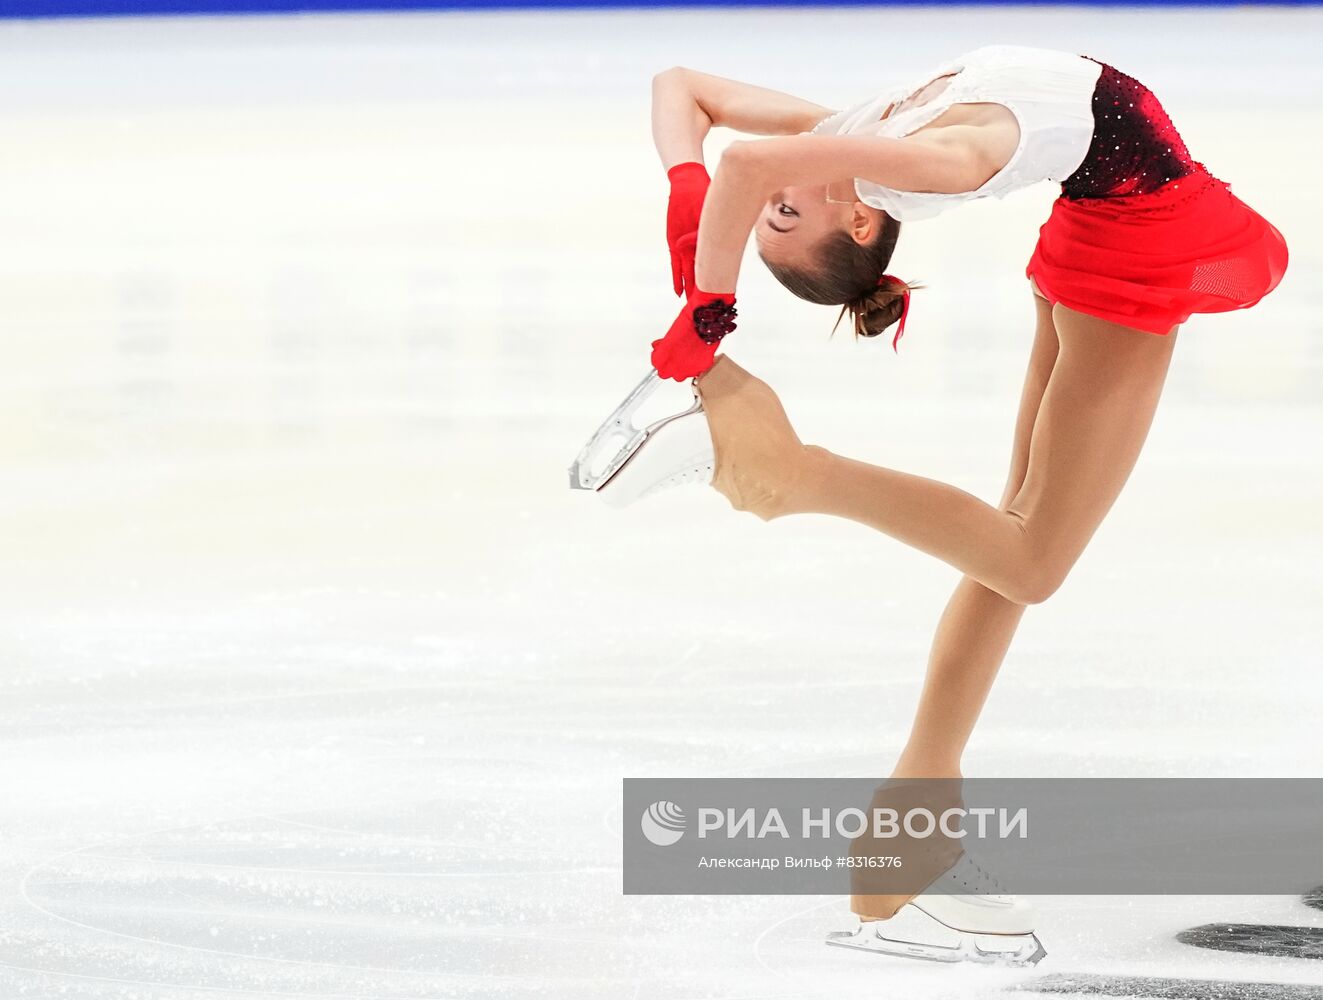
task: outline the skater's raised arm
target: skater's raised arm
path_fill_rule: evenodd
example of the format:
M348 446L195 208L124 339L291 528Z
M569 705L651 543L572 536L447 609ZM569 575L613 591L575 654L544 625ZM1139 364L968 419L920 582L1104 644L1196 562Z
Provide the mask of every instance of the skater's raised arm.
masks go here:
M979 129L951 126L942 130L950 136L915 135L897 139L878 136L808 134L734 142L725 149L703 200L697 233L686 237L694 245L693 281L686 281L686 303L664 337L652 343L651 362L663 378L685 379L709 369L721 339L736 328L735 293L739 270L750 233L776 192L792 186L809 187L811 197L824 198L830 185L864 178L898 190L956 192L976 189L1003 165ZM801 218L776 229L781 240L808 240ZM673 171L690 169L678 164Z
M772 136L789 135L807 131L835 112L831 109L785 93L677 66L657 74L652 80L652 129L654 142L666 171L678 163L693 161L702 162L704 138L712 127L718 126L749 134Z
M779 135L807 130L834 113L831 109L776 91L675 66L654 76L652 87L652 130L655 144L670 182L666 229L674 292L690 296L694 288L694 263L699 217L710 179L703 161L703 141L714 124L749 133Z

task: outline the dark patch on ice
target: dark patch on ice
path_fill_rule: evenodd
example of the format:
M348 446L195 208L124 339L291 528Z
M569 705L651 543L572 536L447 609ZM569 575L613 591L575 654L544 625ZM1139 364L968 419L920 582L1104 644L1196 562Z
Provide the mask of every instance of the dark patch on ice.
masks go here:
M1323 959L1323 929L1282 925L1224 924L1219 923L1200 926L1183 931L1176 935L1178 941L1201 948L1267 956L1312 959Z
M1303 896L1303 902L1308 906L1317 909L1323 910L1323 886L1319 886L1308 892Z
M1323 986L1256 982L1119 976L1056 974L1026 981L1014 987L1016 991L1041 994L1144 998L1148 1000L1323 1000Z

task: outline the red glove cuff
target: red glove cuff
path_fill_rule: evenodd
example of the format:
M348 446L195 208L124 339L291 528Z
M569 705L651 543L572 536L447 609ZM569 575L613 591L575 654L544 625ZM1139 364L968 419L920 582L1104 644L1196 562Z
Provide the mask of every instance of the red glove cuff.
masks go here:
M675 165L667 171L668 178L673 184L680 178L691 173L706 179L708 178L708 173L704 164L698 161L687 161Z
M735 329L735 293L712 293L695 289L686 301L664 338L652 343L651 361L661 377L680 380L701 374L712 366L721 339Z

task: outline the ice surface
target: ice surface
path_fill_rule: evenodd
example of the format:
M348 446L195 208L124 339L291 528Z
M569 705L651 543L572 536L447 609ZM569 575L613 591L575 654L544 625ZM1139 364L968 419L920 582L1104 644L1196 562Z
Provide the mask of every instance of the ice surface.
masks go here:
M1048 960L1034 972L920 966L823 947L822 935L848 920L840 898L621 896L619 785L623 776L884 775L906 734L932 630L955 572L859 525L816 517L761 523L695 487L618 512L566 487L565 467L646 367L647 348L676 314L664 241L665 179L649 138L650 75L679 63L843 106L973 45L1008 40L1083 50L1133 73L1157 91L1198 157L1287 234L1293 259L1285 284L1253 311L1188 324L1145 457L1063 590L1028 614L966 759L969 775L1317 775L1323 772L1320 596L1323 408L1319 163L1322 13L1308 10L814 10L313 17L0 24L0 300L6 336L0 391L4 575L0 731L0 997L612 998L982 997L1058 975L1318 984L1320 963L1199 951L1173 940L1180 929L1215 922L1321 925L1297 898L1045 898L1039 901ZM732 356L776 387L803 438L997 497L1034 316L1022 269L1054 192L1044 187L906 229L894 271L932 286L916 295L902 348L827 336L835 311L788 299L749 254ZM711 136L709 163L731 135Z

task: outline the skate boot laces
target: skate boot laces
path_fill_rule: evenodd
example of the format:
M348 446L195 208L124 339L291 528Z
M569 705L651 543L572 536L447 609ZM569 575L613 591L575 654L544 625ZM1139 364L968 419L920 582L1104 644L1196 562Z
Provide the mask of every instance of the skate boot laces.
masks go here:
M966 852L946 874L945 881L959 887L963 894L975 895L994 905L1012 905L1013 898L1001 883Z

